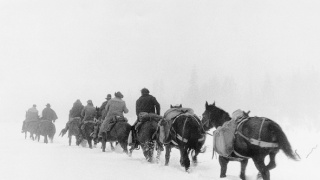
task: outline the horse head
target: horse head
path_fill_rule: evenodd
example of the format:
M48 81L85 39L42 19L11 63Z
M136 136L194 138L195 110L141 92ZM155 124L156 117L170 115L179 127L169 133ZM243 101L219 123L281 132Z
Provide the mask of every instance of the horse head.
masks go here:
M95 107L96 111L95 119L97 119L101 118L102 114L99 107L95 106L97 107Z
M204 130L207 131L212 128L214 127L218 128L217 127L221 126L224 122L229 120L231 119L228 113L221 109L215 105L215 101L213 104L209 105L207 101L205 105L205 110L203 114L202 115L202 119L201 121L203 125Z

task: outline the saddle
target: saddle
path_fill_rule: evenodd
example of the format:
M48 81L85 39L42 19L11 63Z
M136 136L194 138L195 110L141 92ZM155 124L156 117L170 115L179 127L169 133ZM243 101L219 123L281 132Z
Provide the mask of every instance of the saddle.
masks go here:
M232 118L231 120L226 122L221 126L216 129L213 133L213 150L217 152L220 155L225 157L229 157L234 150L234 147L235 133L239 124L249 117L241 110L237 110L232 114Z
M114 127L116 123L121 122L128 122L127 118L126 118L122 116L114 116L110 121L108 126L107 127L106 132L111 131L113 127Z
M135 126L135 130L138 131L139 131L140 128L142 124L148 121L154 121L158 123L162 118L163 117L154 113L152 113L140 112L138 116L138 121L136 125Z

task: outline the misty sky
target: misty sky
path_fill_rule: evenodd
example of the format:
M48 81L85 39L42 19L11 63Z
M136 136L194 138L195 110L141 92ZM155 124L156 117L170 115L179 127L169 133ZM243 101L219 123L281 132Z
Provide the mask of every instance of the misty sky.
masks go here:
M94 105L100 106L107 94L122 91L130 112L128 117L134 117L136 99L140 96L140 90L146 86L162 105L162 113L172 104L182 104L194 108L199 116L203 112L205 101L213 102L230 113L238 108L252 111L253 115L287 118L295 117L319 120L320 93L320 2L315 0L294 1L274 0L269 1L243 0L202 0L198 1L184 0L171 1L161 0L126 0L108 1L64 0L40 1L40 0L0 1L0 82L1 110L6 118L13 117L18 121L23 120L25 111L35 103L41 111L49 101L61 118L65 118L74 101L79 98L84 103L89 99L93 100Z

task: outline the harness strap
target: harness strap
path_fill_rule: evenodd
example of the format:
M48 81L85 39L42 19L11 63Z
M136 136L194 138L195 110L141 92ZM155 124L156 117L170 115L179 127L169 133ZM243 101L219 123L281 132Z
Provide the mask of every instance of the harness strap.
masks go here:
M250 143L254 145L261 146L259 147L266 148L275 148L279 146L278 143L267 142L265 141L261 141L261 133L263 125L266 119L264 118L263 118L259 131L259 137L257 141L257 139L249 138L242 134L239 129L240 128L240 124L241 126L245 120L246 121L249 119L246 119L242 121L238 124L236 133L234 133L239 135Z
M234 150L233 153L234 151L235 155L239 156L241 158L235 158L240 160L245 159L250 159L250 157L246 156L240 154ZM233 157L232 156L232 158L233 158Z

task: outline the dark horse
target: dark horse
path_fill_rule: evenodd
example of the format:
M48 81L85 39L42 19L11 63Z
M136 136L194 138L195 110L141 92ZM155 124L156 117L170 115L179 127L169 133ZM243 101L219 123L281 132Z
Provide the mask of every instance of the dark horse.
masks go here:
M35 140L34 135L35 134L36 134L39 124L40 121L38 120L34 120L36 121L30 121L24 122L23 129L24 134L25 132L25 140L27 137L27 132L31 133L30 134L30 138L33 140Z
M293 152L290 144L285 134L277 123L267 118L259 117L248 117L248 118L239 123L235 133L234 150L230 157L225 157L219 156L219 161L221 168L220 177L226 177L227 165L230 160L234 158L240 159L241 165L241 170L240 179L245 180L245 172L249 157L250 159L251 157L253 161L260 174L258 176L262 176L263 180L270 180L270 175L269 170L276 168L275 157L281 148L287 156L292 159L297 160L296 156ZM202 122L206 131L214 127L217 128L223 125L227 121L231 120L229 114L223 110L215 106L215 102L210 106L206 101L205 107L205 111L203 114ZM268 165L265 165L264 160L267 155L270 157L270 161Z
M93 137L90 135L94 132L94 128L95 122L94 120L87 120L89 121L84 121L82 125L80 125L80 131L77 136L76 139L77 139L76 144L79 145L83 140L87 140L88 144L90 149L92 149L92 143Z
M158 145L156 141L157 137L156 131L157 132L159 118L151 117L146 121L142 123L138 130L136 134L137 140L139 143L142 149L143 153L145 157L148 162L152 162L153 160L153 156L155 148L157 151L157 157L156 155L157 162L159 161L161 152L160 148L156 145ZM129 155L131 156L133 150L135 149L133 144L129 151Z
M53 121L47 120L40 120L37 130L36 137L38 140L39 142L40 138L40 135L44 136L44 143L48 143L48 138L49 138L52 144L53 140L53 139L56 132L56 130L55 125L51 122Z
M190 166L190 162L189 155L190 151L194 150L194 154L192 158L193 163L197 164L197 157L200 152L202 147L205 142L205 134L203 130L201 122L197 118L195 114L186 113L182 113L177 116L171 121L163 120L159 125L164 126L165 129L170 128L169 137L170 141L166 142L165 145L166 152L165 155L165 165L169 164L170 155L172 146L180 150L180 163L182 167L185 167L185 170L188 171Z
M102 134L102 151L105 152L106 144L106 142L110 142L111 146L112 147L112 142L116 142L120 143L120 144L123 149L125 153L128 153L127 147L128 143L128 138L131 127L132 126L125 121L119 120L120 121L116 121L112 128L107 134L104 131Z
M71 146L72 138L72 136L75 136L76 140L76 145L80 145L78 144L79 142L78 140L80 132L80 128L81 118L79 117L74 117L76 118L72 118L68 124L68 128L66 129L62 129L60 133L61 137L62 136L67 132L65 131L68 131L69 145L70 146Z

